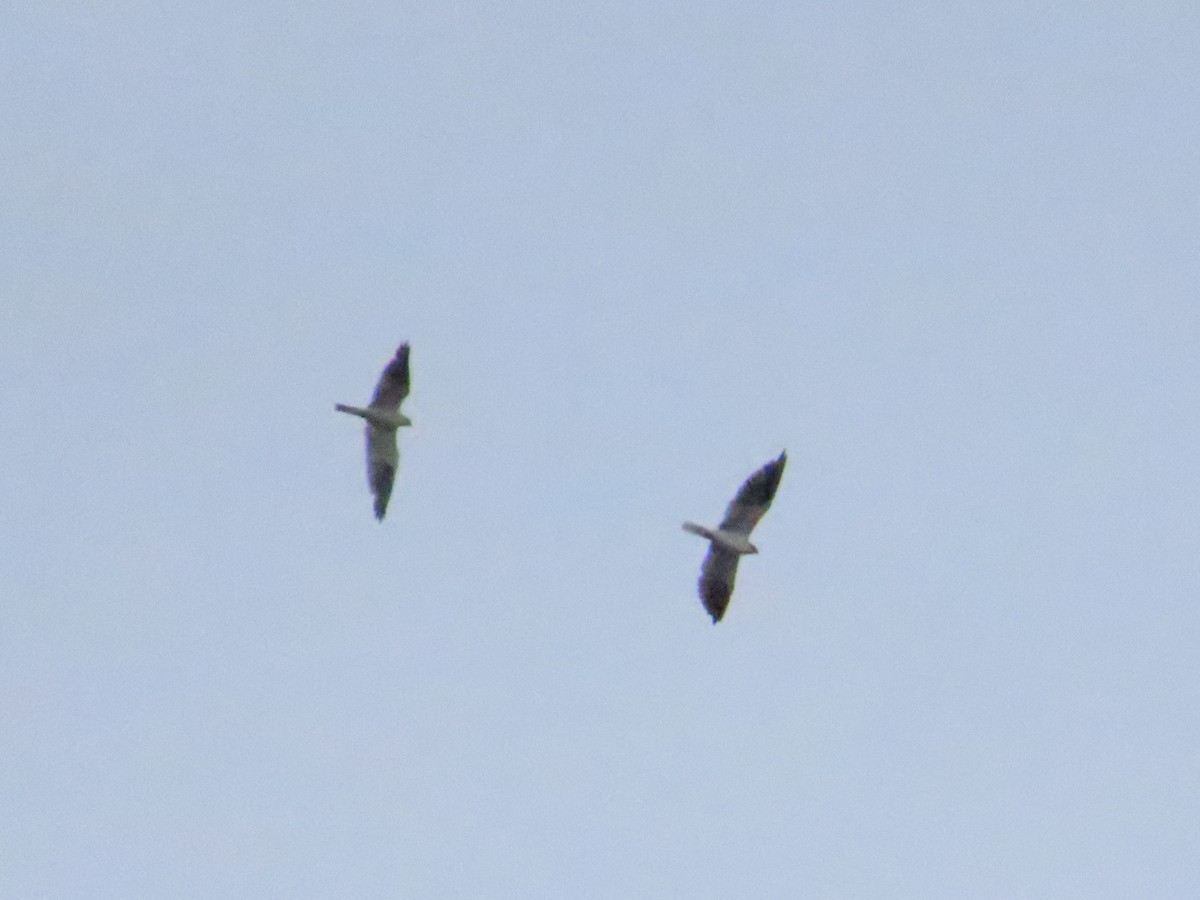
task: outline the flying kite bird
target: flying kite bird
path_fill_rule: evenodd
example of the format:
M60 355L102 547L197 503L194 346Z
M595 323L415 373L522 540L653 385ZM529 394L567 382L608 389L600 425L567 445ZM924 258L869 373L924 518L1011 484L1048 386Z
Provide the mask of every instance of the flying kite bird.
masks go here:
M397 442L397 428L411 425L412 421L398 410L409 393L410 385L409 360L409 343L401 345L382 373L369 406L364 408L340 404L334 405L337 411L360 416L368 422L365 431L368 481L374 497L374 515L381 522L385 515L399 461Z
M730 601L740 556L759 553L758 548L748 541L749 535L770 506L779 485L787 459L785 450L777 459L769 462L747 479L729 505L718 529L714 530L689 522L683 524L683 529L710 540L710 547L702 567L699 583L699 594L714 624L721 620Z

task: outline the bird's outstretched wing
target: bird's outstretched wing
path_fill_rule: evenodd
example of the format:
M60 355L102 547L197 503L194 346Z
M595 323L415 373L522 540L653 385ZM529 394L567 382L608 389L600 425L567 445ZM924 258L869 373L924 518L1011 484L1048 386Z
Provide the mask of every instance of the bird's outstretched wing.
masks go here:
M721 530L745 535L749 535L770 506L779 485L787 459L786 450L776 459L766 464L751 476L742 486L727 508L724 518L720 525Z
M377 385L370 404L370 407L395 411L409 394L410 386L409 361L409 345L406 341L399 347L394 357L385 368Z
M399 462L399 455L395 430L372 426L368 424L366 429L367 462L368 482L374 498L374 513L377 520L382 520L385 515Z
M699 584L699 594L706 610L712 618L714 624L720 621L728 606L734 586L739 559L739 555L712 542L703 564Z

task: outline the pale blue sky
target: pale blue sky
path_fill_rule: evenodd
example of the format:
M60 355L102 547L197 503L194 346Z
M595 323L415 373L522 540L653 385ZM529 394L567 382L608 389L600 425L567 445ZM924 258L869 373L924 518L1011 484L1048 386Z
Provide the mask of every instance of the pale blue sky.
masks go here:
M938 898L1200 896L1200 485L1195 474L1200 438L1200 14L1193 3L603 3L528 3L47 3L10 5L0 16L0 375L5 383L0 434L0 895L7 897ZM694 593L703 544L678 528L684 518L715 522L742 478L787 447L790 467L724 621L714 629ZM363 400L400 340L413 342L413 388L400 477L385 524L371 518L358 425L331 407Z

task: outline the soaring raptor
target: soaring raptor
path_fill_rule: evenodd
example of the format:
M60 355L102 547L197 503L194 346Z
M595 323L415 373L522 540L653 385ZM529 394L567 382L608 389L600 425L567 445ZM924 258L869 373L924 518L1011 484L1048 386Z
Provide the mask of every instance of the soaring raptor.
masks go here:
M397 442L397 428L412 425L412 421L398 410L409 393L410 385L409 362L409 343L401 345L382 373L369 406L364 408L340 404L334 405L337 411L360 416L366 420L366 448L368 481L374 497L374 515L381 522L385 515L399 461Z
M714 624L721 620L730 601L740 556L759 553L758 548L749 542L749 535L770 506L780 482L787 459L785 450L778 458L764 465L744 483L728 507L719 528L714 530L689 522L683 524L683 529L710 540L710 547L703 563L699 585L699 594Z

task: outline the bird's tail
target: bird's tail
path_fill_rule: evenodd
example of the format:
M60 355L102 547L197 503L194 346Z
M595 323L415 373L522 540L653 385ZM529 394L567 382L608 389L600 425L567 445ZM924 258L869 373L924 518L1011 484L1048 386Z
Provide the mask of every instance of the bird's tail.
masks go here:
M711 530L703 526L688 521L683 523L682 528L684 530L710 540L714 540L715 536Z

